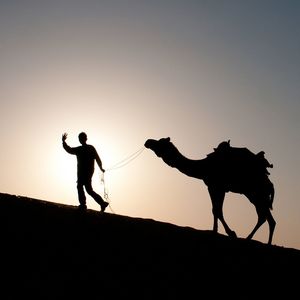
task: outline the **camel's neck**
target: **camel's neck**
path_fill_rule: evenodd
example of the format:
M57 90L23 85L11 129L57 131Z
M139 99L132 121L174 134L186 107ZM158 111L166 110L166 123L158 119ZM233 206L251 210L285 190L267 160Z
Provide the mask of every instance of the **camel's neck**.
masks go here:
M178 153L171 158L163 158L164 161L170 166L176 168L181 172L188 176L193 177L200 179L203 179L205 175L206 171L206 167L205 160L195 160L187 158L178 151L175 151Z

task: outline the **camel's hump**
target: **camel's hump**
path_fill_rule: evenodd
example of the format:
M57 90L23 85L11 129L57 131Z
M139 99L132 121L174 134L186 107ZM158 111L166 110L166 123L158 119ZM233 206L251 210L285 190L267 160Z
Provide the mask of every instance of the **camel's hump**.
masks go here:
M207 157L210 159L211 163L218 167L225 168L229 168L232 170L255 173L258 174L265 174L269 175L267 168L271 168L274 166L269 163L265 156L265 152L261 151L256 154L245 147L234 147L230 146L229 141L218 144L218 148L214 148L214 152L208 154Z

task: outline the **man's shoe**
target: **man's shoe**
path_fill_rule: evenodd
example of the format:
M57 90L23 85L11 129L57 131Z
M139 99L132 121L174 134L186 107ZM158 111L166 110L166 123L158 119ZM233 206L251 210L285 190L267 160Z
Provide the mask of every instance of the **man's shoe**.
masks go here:
M99 212L104 212L106 208L109 204L109 203L104 201L102 205L101 203L101 211Z
M86 211L87 210L87 206L85 205L80 204L78 207L79 210L82 211Z

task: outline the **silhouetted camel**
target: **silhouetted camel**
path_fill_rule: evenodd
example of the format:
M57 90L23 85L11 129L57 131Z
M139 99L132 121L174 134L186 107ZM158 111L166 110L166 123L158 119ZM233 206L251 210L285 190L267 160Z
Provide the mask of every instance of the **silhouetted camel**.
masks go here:
M223 217L223 204L226 192L231 192L244 194L255 207L258 217L257 223L246 239L251 239L262 224L267 221L269 225L269 233L268 244L272 244L272 239L276 223L271 213L272 205L274 197L274 186L268 177L269 173L266 168L274 167L264 158L264 151L254 154L246 148L241 148L231 147L229 142L222 142L212 153L208 154L206 158L198 160L189 159L181 154L168 137L159 140L149 139L145 142L145 147L150 149L167 164L172 167L176 168L181 172L188 176L200 179L207 185L212 204L212 211L214 218L213 231L218 233L218 219L221 221L227 234L232 237L236 237L236 233L230 229Z

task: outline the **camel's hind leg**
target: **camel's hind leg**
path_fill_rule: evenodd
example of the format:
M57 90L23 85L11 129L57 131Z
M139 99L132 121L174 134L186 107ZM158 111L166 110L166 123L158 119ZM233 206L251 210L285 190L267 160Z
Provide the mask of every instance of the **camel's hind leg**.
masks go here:
M268 212L267 219L269 226L269 235L268 244L271 244L272 242L273 234L275 229L276 223L276 222L273 217L270 211L270 209Z
M247 239L252 239L257 230L261 227L264 222L267 221L269 225L269 233L268 244L271 244L272 242L273 235L276 224L276 223L271 213L269 208L265 207L256 207L257 215L258 215L258 219L257 223L252 231L248 236Z
M235 232L231 230L225 221L223 214L223 204L225 196L225 191L216 188L210 187L208 189L211 198L212 204L212 210L214 219L213 230L214 232L218 232L218 219L220 220L227 234L232 237L237 237Z

